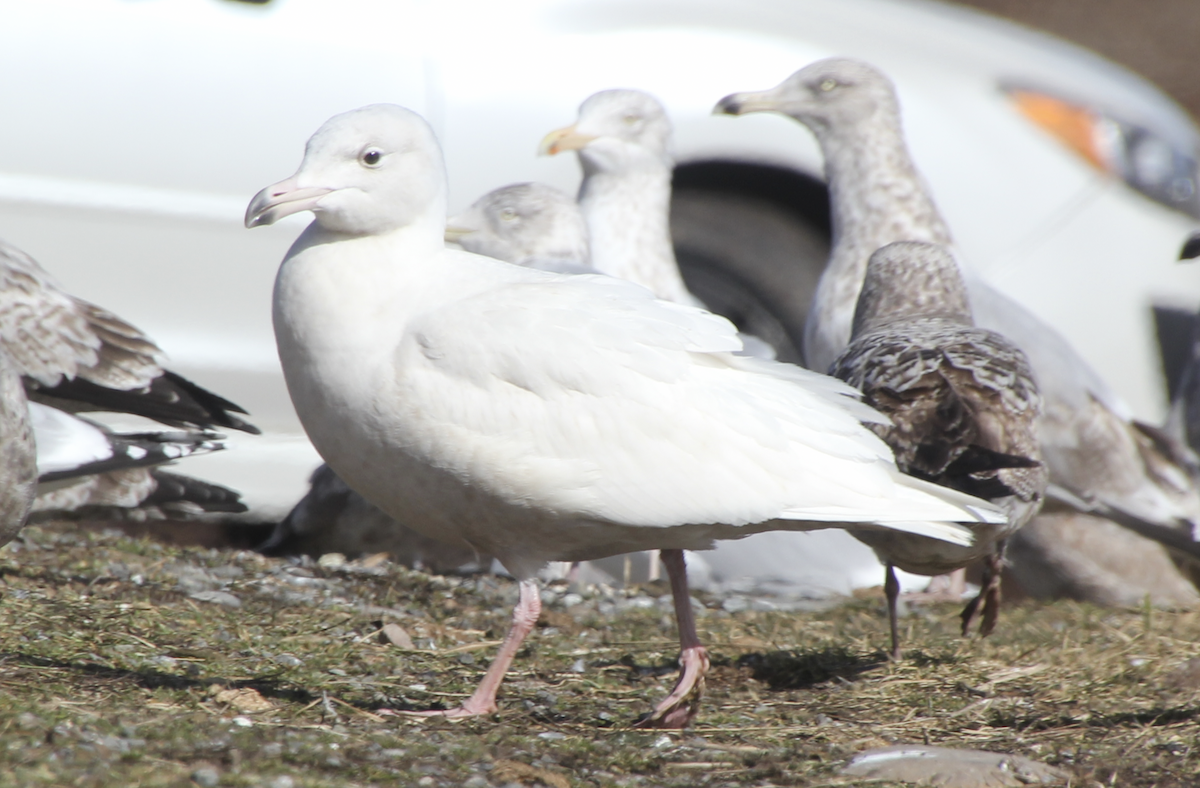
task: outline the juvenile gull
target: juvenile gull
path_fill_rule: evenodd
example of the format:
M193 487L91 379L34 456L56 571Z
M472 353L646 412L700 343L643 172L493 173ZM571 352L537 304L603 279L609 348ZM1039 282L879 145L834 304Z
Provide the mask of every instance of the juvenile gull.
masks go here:
M0 338L24 378L29 398L69 412L108 411L132 413L176 427L225 427L258 434L260 430L233 414L246 412L242 408L162 367L165 355L143 332L102 308L68 294L31 256L0 240Z
M131 433L115 433L102 425L33 401L28 407L37 445L38 494L31 513L39 519L63 516L111 516L140 519L190 515L211 512L239 513L247 510L237 493L221 486L164 471L161 467L183 458L223 449L215 433L190 431Z
M950 245L950 233L913 164L902 135L898 102L891 81L874 67L853 59L832 58L808 65L769 91L727 95L713 111L735 115L766 111L786 114L810 128L822 147L832 206L833 250L815 296L806 327L805 355L813 369L823 370L849 342L853 314L869 255L877 248L897 240L915 240ZM1127 407L1060 335L1014 301L964 271L975 324L1000 332L1026 353L1036 377L1044 403L1039 438L1053 491L1067 493L1054 507L1071 512L1073 523L1085 523L1092 513L1138 527L1159 541L1182 538L1194 556L1193 524L1200 520L1200 502L1190 469L1177 460L1181 454L1160 430L1133 420ZM1038 536L1041 516L1016 534L1011 547L1018 548ZM1023 565L1015 561L1013 569L1025 585L1038 579L1022 577ZM1043 517L1052 509L1048 500Z
M310 138L297 174L256 194L247 210L246 226L268 225L289 214L311 209L316 217L288 252L276 278L273 315L281 362L295 408L314 445L338 475L389 514L419 532L496 556L519 581L520 595L511 628L476 693L458 708L427 713L461 718L491 712L504 674L541 610L534 573L549 561L585 560L650 548L661 549L671 582L682 647L680 681L645 724L680 727L693 717L708 658L695 633L682 551L766 530L842 527L910 531L966 543L965 529L945 521L1004 521L1002 513L978 499L900 474L887 447L859 423L881 419L842 382L784 364L734 355L741 345L729 321L696 309L654 299L644 288L611 277L547 273L444 247L446 175L438 142L421 116L394 105L374 105L333 117Z
M998 613L1000 576L1006 539L1029 520L1040 507L1048 481L1036 438L1040 399L1025 355L998 333L974 326L965 287L953 257L943 247L922 242L894 242L871 254L855 313L851 342L834 363L830 373L863 391L864 401L889 416L891 423L870 426L895 452L897 465L905 472L993 501L1009 515L1006 524L976 524L974 544L965 547L902 533L862 533L857 537L874 548L886 566L885 585L894 660L900 658L897 610L898 584L893 567L928 576L944 575L984 558L983 587L962 615L965 635L982 604L981 634L991 633Z
M244 512L238 494L226 488L162 471L159 466L193 454L223 449L211 427L229 427L257 434L258 429L233 414L245 412L234 404L163 368L164 353L141 331L102 308L68 294L32 257L0 240L0 343L24 383L37 444L38 496L32 511L43 516L85 509L96 514L97 507L141 510L136 516L156 516L168 511L179 514L207 511ZM197 427L201 430L120 435L71 413L106 411L131 413L181 428Z

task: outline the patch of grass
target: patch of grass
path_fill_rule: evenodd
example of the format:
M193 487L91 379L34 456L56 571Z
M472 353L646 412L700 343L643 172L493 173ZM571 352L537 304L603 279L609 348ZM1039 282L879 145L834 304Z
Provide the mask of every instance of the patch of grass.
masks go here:
M499 786L508 782L553 786L784 786L846 784L836 771L853 752L900 741L1017 753L1066 768L1084 785L1193 786L1200 783L1200 612L1109 611L1067 602L1006 608L996 633L985 641L960 639L955 606L922 607L902 620L907 659L895 665L884 658L887 636L881 596L868 595L820 613L724 612L713 598L698 623L713 660L701 717L693 729L680 733L644 732L627 726L673 686L677 634L660 585L631 600L622 593L592 595L569 609L552 602L501 691L501 711L487 718L457 722L407 719L393 711L454 704L473 690L507 625L516 587L504 579L435 577L371 562L326 567L263 558L250 552L181 547L62 523L32 527L0 554L0 783L25 786L187 786L214 774L220 786ZM379 636L383 623L398 623L412 637L414 650L398 649Z

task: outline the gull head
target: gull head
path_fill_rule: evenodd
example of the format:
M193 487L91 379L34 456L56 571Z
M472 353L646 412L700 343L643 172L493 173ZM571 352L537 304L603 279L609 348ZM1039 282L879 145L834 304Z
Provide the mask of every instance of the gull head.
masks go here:
M317 225L331 232L355 236L379 234L403 227L430 213L432 206L444 214L445 170L439 145L429 125L416 113L395 105L375 104L332 117L308 141L302 163L296 174L257 193L248 207L245 219L247 228L271 224L286 216L305 210L312 211Z
M735 93L722 98L713 109L714 114L741 115L757 112L774 112L790 116L818 132L848 130L871 119L880 113L890 112L898 116L898 105L892 83L881 71L865 62L848 58L830 58L815 62L797 71L777 86L767 91Z
M521 265L537 260L563 259L585 264L589 261L587 229L579 207L572 197L553 187L538 183L522 183L503 187L490 192L478 200L465 211L449 219L445 231L445 240L455 242L468 251Z
M922 318L939 318L968 325L972 325L972 315L965 285L957 263L950 250L939 244L914 241L901 241L884 245L871 255L853 319L852 337L893 322Z
M539 154L551 155L570 150L576 150L584 164L605 171L614 171L648 161L660 164L670 161L671 124L661 103L647 93L628 89L613 89L595 93L582 103L576 124L550 132L540 143Z

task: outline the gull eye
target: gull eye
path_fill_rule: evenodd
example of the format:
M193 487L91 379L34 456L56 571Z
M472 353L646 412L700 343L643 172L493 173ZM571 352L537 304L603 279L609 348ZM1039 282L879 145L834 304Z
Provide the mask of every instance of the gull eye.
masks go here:
M826 78L819 85L820 90L824 92L830 92L840 85L836 80L830 78Z
M515 220L518 216L517 211L512 208L505 208L500 211L500 217L502 220L510 222Z
M365 166L372 167L378 166L384 155L382 151L377 148L370 148L360 153L360 160Z
M623 117L623 122L627 125L631 126L635 125L641 121L641 117L635 114L628 114Z

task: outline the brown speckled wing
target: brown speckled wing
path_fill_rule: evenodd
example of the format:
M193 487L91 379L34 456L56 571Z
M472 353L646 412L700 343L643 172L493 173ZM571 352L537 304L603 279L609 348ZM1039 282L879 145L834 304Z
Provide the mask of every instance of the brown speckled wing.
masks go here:
M66 378L80 377L102 386L124 390L143 388L162 373L162 351L137 329L101 308L72 296L61 288L53 278L30 257L14 247L0 241L0 337L22 374L44 386L53 387Z
M1041 403L1024 355L996 333L936 319L927 319L881 328L858 337L837 360L831 373L863 391L866 402L889 416L894 424L872 426L897 454L897 462L904 471L965 491L986 492L990 482L1000 481L1008 492L1028 501L1044 486L1045 468L1041 463L1035 429Z

